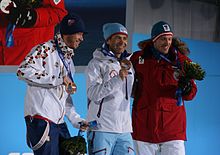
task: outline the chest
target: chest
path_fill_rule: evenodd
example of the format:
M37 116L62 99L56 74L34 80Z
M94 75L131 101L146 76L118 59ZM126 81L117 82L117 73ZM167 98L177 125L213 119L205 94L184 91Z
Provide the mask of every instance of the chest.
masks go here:
M163 60L149 59L142 59L144 60L139 60L139 62L135 64L135 73L138 79L145 83L150 83L148 84L157 83L161 84L170 83L176 83L181 72L179 68L175 65L173 65Z

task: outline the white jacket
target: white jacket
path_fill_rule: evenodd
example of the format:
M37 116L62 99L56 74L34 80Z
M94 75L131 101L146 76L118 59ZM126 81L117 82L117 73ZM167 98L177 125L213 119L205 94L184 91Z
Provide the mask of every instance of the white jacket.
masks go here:
M129 71L130 73L127 78L127 87L128 99L125 98L126 92L126 80L122 81L119 75L119 70L121 69L119 61L114 57L102 54L101 49L97 49L93 54L93 59L90 61L86 70L87 80L87 85L88 107L88 111L87 120L90 121L96 120L100 123L100 127L96 130L106 132L121 133L132 132L132 128L130 112L130 98L131 92L134 76L133 67Z
M66 115L71 122L75 127L79 127L78 122L82 121L82 120L75 110L71 96L65 91L65 87L63 84L63 76L67 75L67 71L62 61L59 56L54 40L51 40L43 44L37 46L33 48L31 52L25 59L21 64L18 69L17 74L20 80L23 80L27 82L27 90L25 100L25 104L24 108L25 116L29 115L33 116L34 115L40 115L48 119L57 124L64 123L64 115ZM75 70L73 62L70 58L65 57L65 61L67 61L71 70L72 75L74 74ZM73 49L66 48L60 48L62 49L71 51ZM65 43L61 43L64 45Z

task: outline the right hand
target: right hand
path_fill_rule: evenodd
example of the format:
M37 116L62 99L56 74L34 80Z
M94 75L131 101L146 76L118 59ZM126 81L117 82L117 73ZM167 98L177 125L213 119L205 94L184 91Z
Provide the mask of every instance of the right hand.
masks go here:
M65 89L68 94L74 94L75 93L77 88L76 89L76 84L73 82L72 81L68 76L64 76L63 78L63 82L65 86Z
M119 71L119 75L122 80L125 80L123 79L127 78L128 74L128 70L123 68Z
M89 123L87 121L83 120L84 121L80 122L80 130L82 131L86 131L89 127Z
M14 24L19 27L31 27L36 23L37 15L36 11L34 9L22 8L18 7L14 7L10 9L10 13L8 15L8 20L13 24Z

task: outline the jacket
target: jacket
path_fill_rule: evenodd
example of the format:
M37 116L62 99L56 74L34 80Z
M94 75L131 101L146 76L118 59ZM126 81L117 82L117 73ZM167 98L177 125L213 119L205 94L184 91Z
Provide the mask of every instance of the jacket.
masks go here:
M172 140L186 140L186 115L185 106L176 106L177 100L175 94L178 87L178 83L176 66L172 64L178 64L182 65L185 59L191 61L189 58L179 52L173 47L170 48L168 58L171 62L171 63L159 57L153 51L153 47L149 42L143 50L136 52L132 55L131 60L135 70L135 81L137 82L135 88L134 99L132 111L133 135L132 135L135 140L153 143L157 143L164 142ZM189 95L183 96L183 100L191 100L196 96L197 88L194 81L192 79L192 89ZM183 70L181 67L179 69Z
M24 80L27 84L27 90L25 99L24 114L26 116L30 116L39 115L50 120L55 123L59 124L64 122L64 116L66 115L67 117L75 127L79 127L78 121L79 122L83 121L75 110L75 108L71 96L65 91L65 87L63 83L63 76L68 74L63 62L60 57L57 50L57 46L54 40L49 40L49 41L34 47L31 52L20 65L17 71L17 75L20 80ZM67 47L64 42L62 43L61 35L56 35L61 39L57 39L60 47L62 51L69 51L70 54L73 50ZM74 75L75 70L73 62L71 58L65 57L64 61L68 62L72 76Z
M90 61L86 70L87 84L88 109L87 120L92 121L96 120L99 125L98 129L94 130L99 131L117 133L121 133L132 132L131 118L130 113L130 96L132 87L133 79L133 72L134 74L132 67L129 71L130 73L127 78L127 83L125 79L122 81L119 75L119 71L121 68L119 61L114 57L107 55L102 52L103 49L96 49L93 55L93 59ZM128 54L123 58L129 59ZM128 99L126 99L126 92L128 96ZM114 54L110 51L107 51L112 54Z
M34 8L37 14L37 17L36 22L34 26L30 28L22 28L16 27L13 33L14 41L14 46L12 47L7 47L5 38L6 34L6 29L9 23L6 17L7 15L0 11L0 20L1 18L0 27L0 65L18 65L22 62L25 57L34 46L41 43L48 41L49 39L53 39L54 35L54 31L56 24L58 24L66 14L67 12L64 5L64 0L42 0L40 7Z

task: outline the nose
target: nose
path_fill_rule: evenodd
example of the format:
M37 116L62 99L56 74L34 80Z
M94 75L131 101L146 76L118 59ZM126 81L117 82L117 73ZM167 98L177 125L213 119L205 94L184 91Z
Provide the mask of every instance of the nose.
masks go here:
M165 45L170 45L172 40L168 39L165 39Z
M127 44L127 40L126 40L122 38L121 38L119 42L120 44L126 46Z

